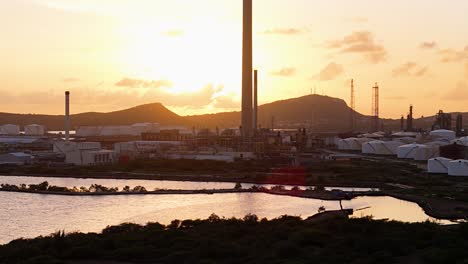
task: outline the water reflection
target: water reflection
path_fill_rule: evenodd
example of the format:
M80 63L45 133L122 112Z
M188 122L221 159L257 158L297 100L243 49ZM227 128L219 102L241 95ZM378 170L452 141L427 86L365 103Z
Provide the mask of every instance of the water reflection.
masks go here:
M226 217L242 217L250 213L271 219L284 215L291 215L305 217L315 214L320 206L324 206L328 210L334 210L339 209L339 203L335 201L328 201L282 196L277 196L260 193L247 194L183 195L104 196L100 197L69 197L19 193L0 193L0 243L5 243L14 239L22 237L30 238L42 235L46 235L59 230L89 232L98 232L107 226L128 222L143 224L150 222L170 223L174 219L185 219L206 218L212 213ZM413 203L401 201L390 197L363 197L350 201L343 202L344 208L361 208L370 206L372 208L356 213L356 217L372 215L377 219L391 219L412 222L418 222L428 220L435 220L426 215L420 207ZM449 223L447 220L439 223Z

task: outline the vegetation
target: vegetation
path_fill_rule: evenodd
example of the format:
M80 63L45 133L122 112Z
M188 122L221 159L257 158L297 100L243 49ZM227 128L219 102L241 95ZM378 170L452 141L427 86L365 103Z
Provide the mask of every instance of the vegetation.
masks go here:
M315 222L287 216L269 221L265 219L260 220L254 215L249 215L242 219L222 219L215 215L205 220L195 220L175 221L166 226L156 223L151 223L145 226L130 224L108 227L100 234L88 234L59 232L47 237L41 237L31 240L20 239L0 247L0 263L77 263L86 262L99 263L103 262L148 263L362 263L468 263L468 224L446 227L431 223L410 224L362 219L340 219Z
M0 184L0 190L9 191L19 191L40 192L63 193L116 193L120 191L118 187L109 188L98 184L92 184L89 188L83 187L83 186L79 188L75 187L71 188L49 185L50 184L46 181L39 184L32 184L28 185L24 184L16 185L4 184ZM137 186L132 189L128 186L125 186L121 192L134 193L146 193L147 191L145 187L141 186Z

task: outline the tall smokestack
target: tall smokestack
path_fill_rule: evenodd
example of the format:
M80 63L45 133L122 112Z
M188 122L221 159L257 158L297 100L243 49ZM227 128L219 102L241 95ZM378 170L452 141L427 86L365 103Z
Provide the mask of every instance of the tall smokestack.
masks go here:
M67 91L65 93L65 135L66 141L69 141L70 135L70 93L71 92Z
M244 137L248 137L252 136L253 126L253 102L252 98L253 94L252 87L253 60L252 19L252 0L243 0L243 51L242 62L243 66L242 71L242 131Z
M256 131L258 128L258 72L256 69L254 72L254 96L253 115L253 129Z

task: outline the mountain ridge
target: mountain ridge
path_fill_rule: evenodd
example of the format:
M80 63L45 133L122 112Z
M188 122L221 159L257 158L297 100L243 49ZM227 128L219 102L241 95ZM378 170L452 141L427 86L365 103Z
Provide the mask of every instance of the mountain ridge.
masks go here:
M259 126L267 128L272 126L273 121L276 128L299 128L306 127L318 132L344 132L349 131L351 110L344 100L337 98L319 95L307 95L300 97L281 100L259 106L259 112L258 116ZM116 111L106 112L88 112L71 115L71 128L82 126L127 125L146 122L160 123L162 125L176 125L201 128L235 128L240 126L241 112L237 111L198 115L181 116L173 112L160 103L150 103ZM33 124L45 125L50 130L63 130L64 124L64 115L24 114L4 113L0 112L0 124L16 124L22 126ZM356 129L364 131L369 129L371 117L355 112L356 120ZM382 119L386 129L400 129L400 119ZM431 125L434 116L415 119L415 126L426 128ZM464 119L468 118L468 113L464 113Z

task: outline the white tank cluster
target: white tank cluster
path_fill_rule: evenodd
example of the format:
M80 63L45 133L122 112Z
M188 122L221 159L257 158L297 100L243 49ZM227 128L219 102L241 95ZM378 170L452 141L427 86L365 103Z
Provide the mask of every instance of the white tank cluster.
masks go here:
M76 136L80 137L101 136L139 136L143 133L156 133L160 132L160 124L156 123L138 123L133 125L123 126L83 126L78 128L76 132Z
M412 133L402 132L391 135L395 138L386 141L383 137L379 138L374 134L365 134L360 138L350 138L338 140L338 149L348 151L359 151L364 154L370 155L387 156L395 156L401 159L406 159L418 161L427 161L427 168L429 173L438 174L447 174L451 176L468 176L468 160L453 160L446 158L440 157L440 147L455 144L468 147L468 137L456 138L456 132L449 130L436 130L431 132L429 136L424 137L418 133Z
M28 125L24 126L24 135L29 136L43 136L47 134L47 130L45 126L36 124L30 124L32 125ZM0 135L15 136L17 136L21 134L21 130L19 125L11 124L3 124L5 125L0 125Z
M452 160L447 158L440 157L436 158L428 160L428 172L432 174L447 174L450 176L464 177L468 177L468 160Z

